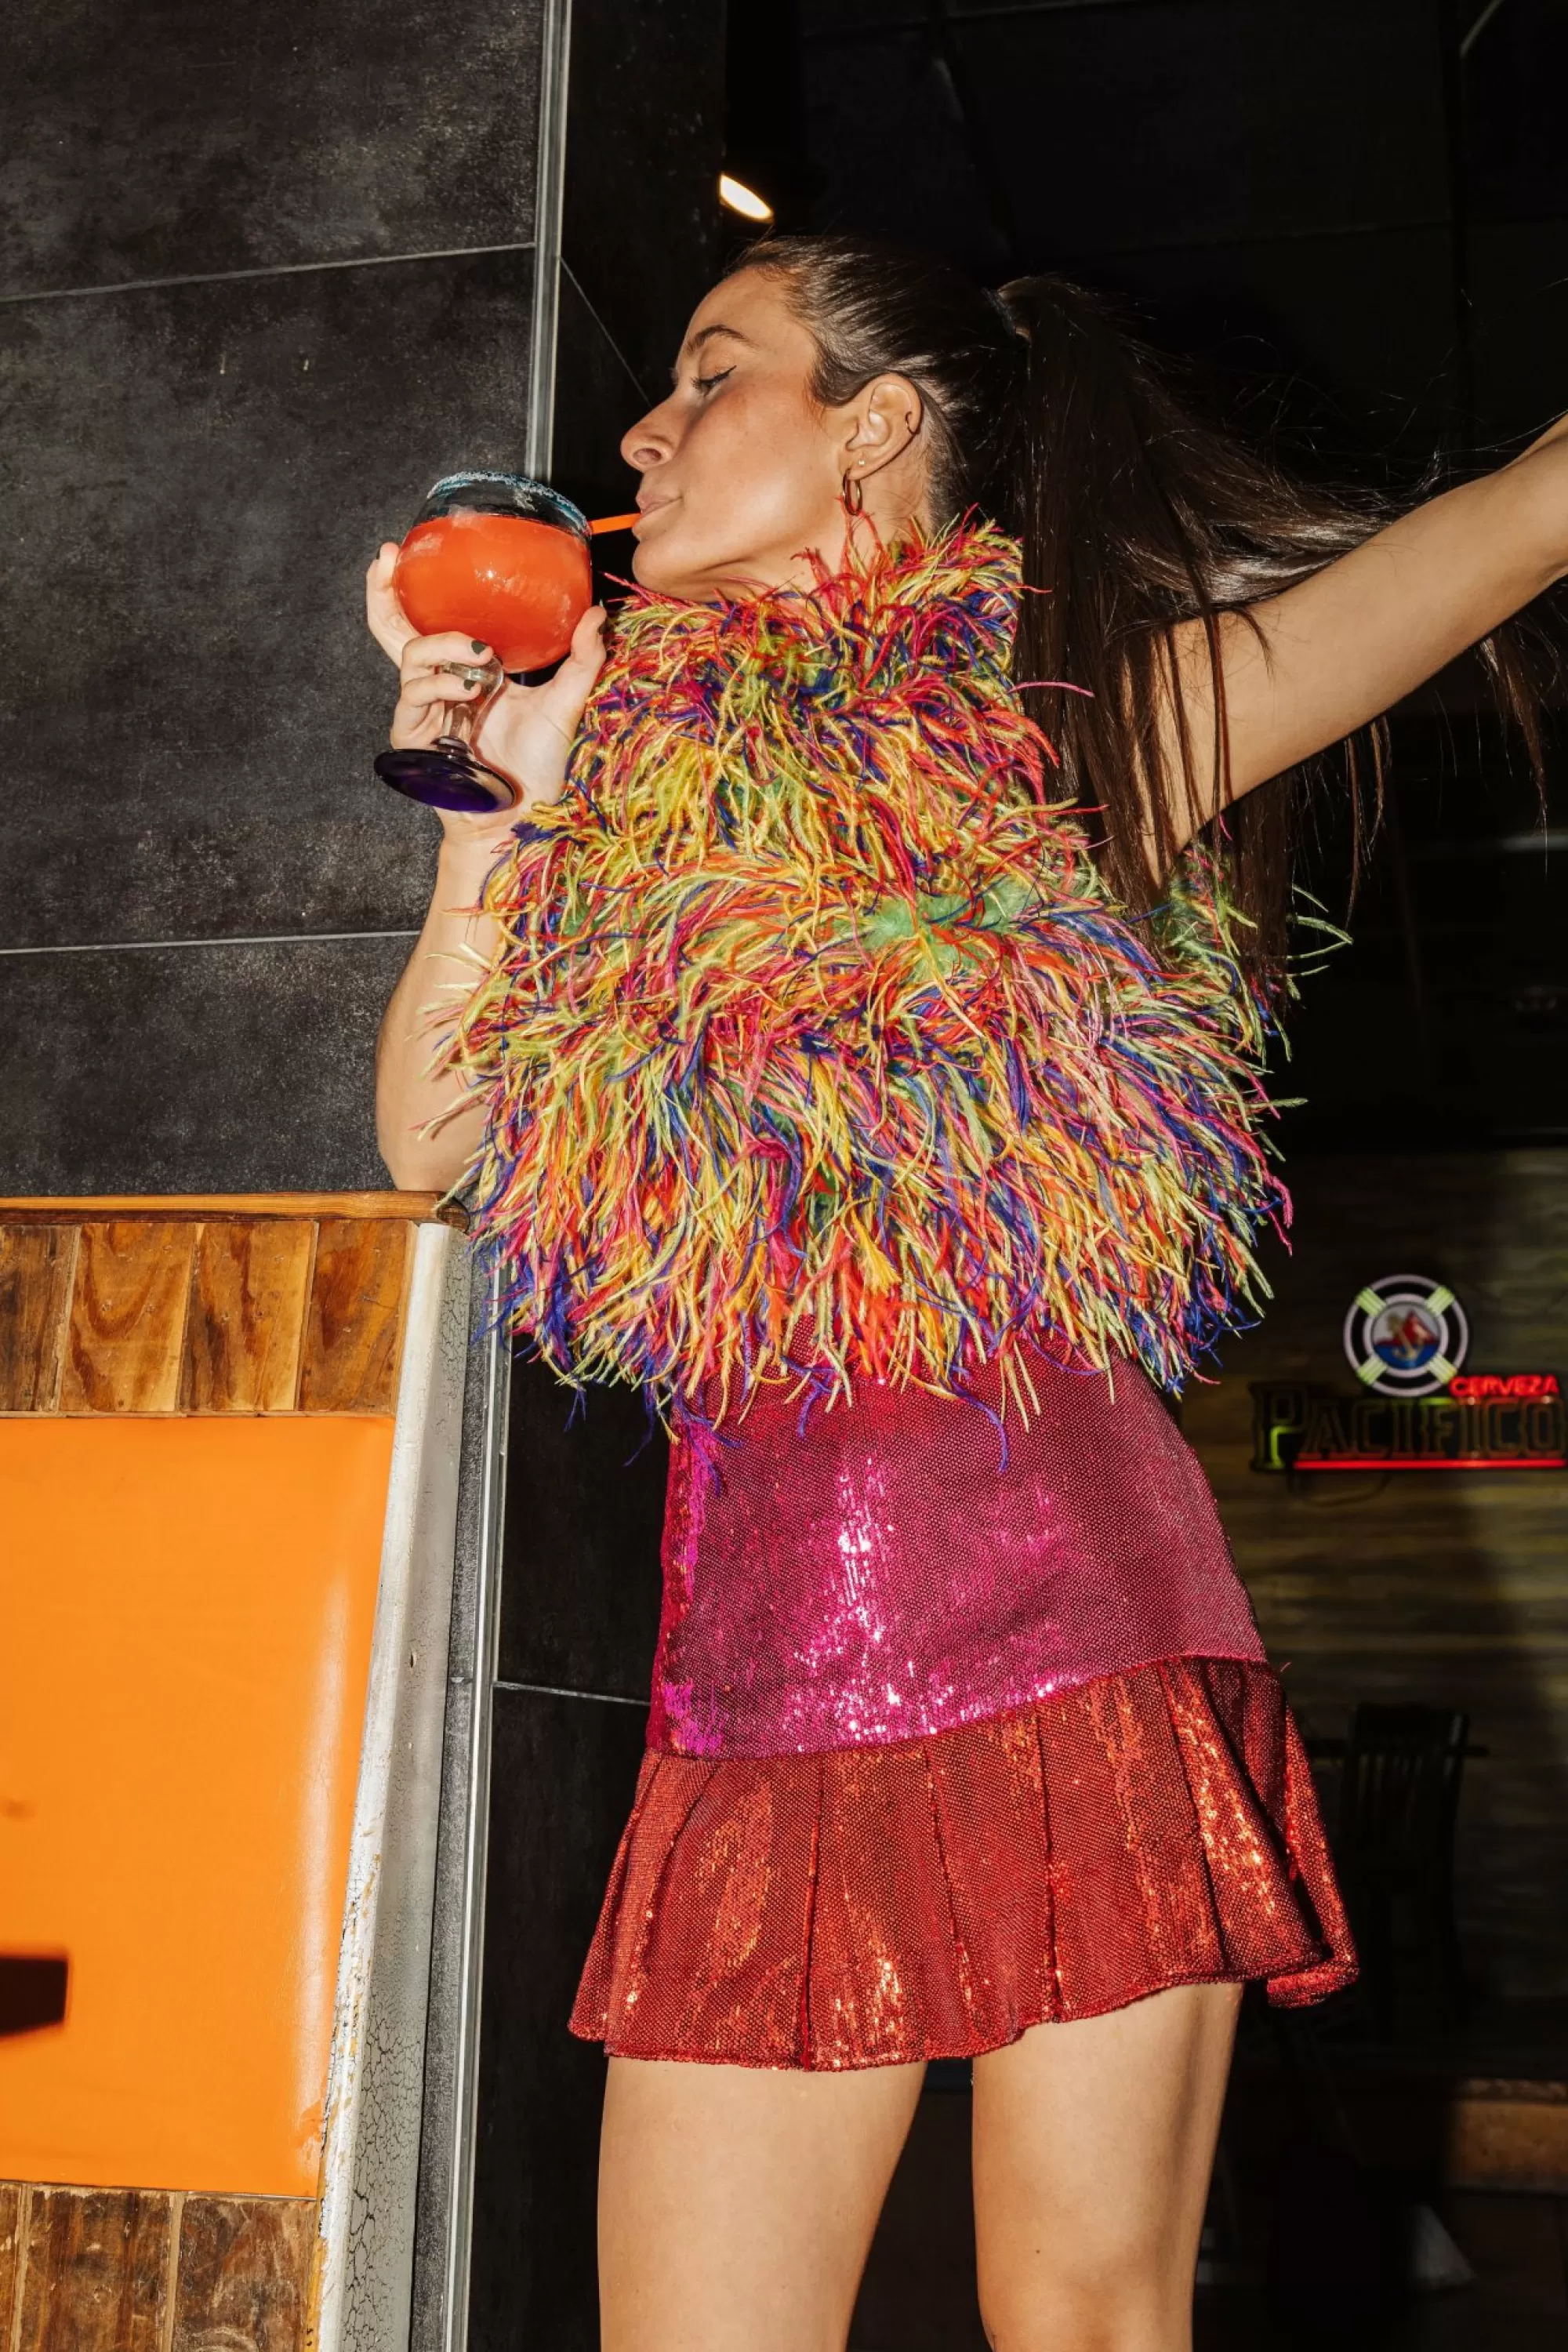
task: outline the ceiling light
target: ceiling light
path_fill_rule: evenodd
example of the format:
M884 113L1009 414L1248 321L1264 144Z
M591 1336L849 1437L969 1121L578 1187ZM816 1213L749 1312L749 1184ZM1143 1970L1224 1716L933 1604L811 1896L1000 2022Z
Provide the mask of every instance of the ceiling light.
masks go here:
M719 190L722 205L749 220L760 223L769 223L773 217L773 207L758 194L740 181L726 173L721 173Z

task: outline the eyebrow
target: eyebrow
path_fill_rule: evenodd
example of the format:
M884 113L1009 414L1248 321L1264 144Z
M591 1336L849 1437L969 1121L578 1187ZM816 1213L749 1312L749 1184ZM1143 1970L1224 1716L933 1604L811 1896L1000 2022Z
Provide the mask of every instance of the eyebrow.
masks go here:
M749 340L738 331L717 321L701 330L689 340L671 372L671 383L679 383L680 358L696 359L711 338L719 336L728 337L742 343L749 343Z

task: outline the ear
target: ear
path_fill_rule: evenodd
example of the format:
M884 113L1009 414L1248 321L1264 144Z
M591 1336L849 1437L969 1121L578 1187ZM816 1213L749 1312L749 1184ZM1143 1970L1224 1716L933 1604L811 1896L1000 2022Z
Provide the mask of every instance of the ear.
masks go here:
M842 470L865 480L901 457L919 436L923 417L923 404L916 385L901 375L890 374L874 378L841 413L845 424L840 441L843 459Z

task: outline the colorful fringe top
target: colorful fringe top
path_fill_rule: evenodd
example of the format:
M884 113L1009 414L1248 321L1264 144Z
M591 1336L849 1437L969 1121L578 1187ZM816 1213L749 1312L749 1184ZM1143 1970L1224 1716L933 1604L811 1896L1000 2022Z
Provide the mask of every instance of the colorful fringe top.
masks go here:
M812 591L772 591L714 605L635 593L619 614L559 802L532 810L482 894L504 941L444 1050L487 1103L487 1138L470 1175L477 1235L500 1255L507 1319L564 1381L639 1383L658 1412L696 1412L710 1373L731 1412L763 1380L851 1393L858 1374L960 1394L976 1369L1026 1334L1058 1360L1103 1367L1130 1354L1173 1387L1251 1297L1255 1228L1287 1207L1258 1142L1263 1021L1229 950L1220 892L1194 858L1153 919L1131 920L1111 901L1072 812L1046 795L1047 746L1008 674L1020 580L1016 542L984 525L858 561Z

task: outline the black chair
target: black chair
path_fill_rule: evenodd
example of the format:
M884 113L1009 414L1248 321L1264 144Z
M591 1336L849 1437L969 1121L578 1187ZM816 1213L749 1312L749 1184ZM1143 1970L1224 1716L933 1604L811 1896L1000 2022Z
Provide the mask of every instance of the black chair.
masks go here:
M1463 2022L1464 1988L1453 1902L1453 1852L1468 1728L1467 1712L1419 1705L1362 1704L1354 1710L1344 1748L1334 1845L1346 1900L1361 1956L1365 1990L1380 2037L1392 2040L1403 2023L1447 2030Z

